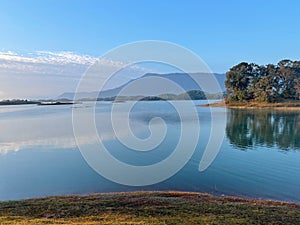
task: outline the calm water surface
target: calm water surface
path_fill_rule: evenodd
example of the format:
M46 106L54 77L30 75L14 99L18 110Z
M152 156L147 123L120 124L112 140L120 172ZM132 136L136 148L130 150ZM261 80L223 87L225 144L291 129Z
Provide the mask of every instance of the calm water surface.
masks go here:
M211 124L210 109L205 107L197 107L201 130L197 147L193 156L180 172L163 182L154 185L141 187L132 187L114 183L100 176L90 168L83 158L75 143L72 127L72 107L83 113L92 103L85 103L74 106L66 105L54 106L0 106L0 200L15 199L55 195L142 190L164 190L197 191L210 193L218 195L232 195L300 202L300 112L292 111L242 110L233 110L215 109L220 116L226 114L227 120L225 129L219 131L225 133L225 137L219 153L209 168L203 172L199 172L198 167L210 133ZM139 102L130 114L130 124L135 135L141 138L145 138L149 136L148 122L155 117L161 117L165 120L168 130L166 137L162 144L152 151L143 153L129 150L117 140L107 124L112 103L108 102L102 103L98 102L95 110L97 127L103 131L104 144L110 149L113 156L127 163L134 165L149 165L162 160L170 154L176 145L181 129L179 117L175 110L166 102ZM80 143L84 145L98 145L91 140L90 134L80 137ZM185 119L182 123L188 123L192 129L195 124L192 119ZM194 101L196 105L202 101ZM120 111L120 119L124 116Z

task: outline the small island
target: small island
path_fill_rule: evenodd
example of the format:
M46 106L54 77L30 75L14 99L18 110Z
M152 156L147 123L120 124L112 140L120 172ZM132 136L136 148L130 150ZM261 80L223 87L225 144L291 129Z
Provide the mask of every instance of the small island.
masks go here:
M20 99L15 99L11 100L4 100L0 101L0 106L3 105L21 105L34 104L38 104L39 102L40 101L35 101L24 99L26 100Z
M38 102L37 105L42 106L57 105L71 105L76 103L71 102L67 102L53 101L46 101L44 102Z
M294 109L300 109L300 61L292 61L287 59L281 61L276 65L270 64L266 65L259 65L252 63L243 62L231 68L226 74L226 79L225 84L227 97L222 101L212 104L207 104L202 106L210 106L234 108L255 108Z
M26 100L20 99L15 99L11 100L6 100L0 101L0 106L18 105L37 105L41 106L58 105L68 105L77 104L71 101L61 101L45 100L41 101L31 100L24 99Z

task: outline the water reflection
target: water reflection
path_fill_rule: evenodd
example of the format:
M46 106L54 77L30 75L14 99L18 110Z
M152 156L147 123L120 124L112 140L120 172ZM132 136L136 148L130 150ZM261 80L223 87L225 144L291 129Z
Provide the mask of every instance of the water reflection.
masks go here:
M226 131L229 142L224 141L217 157L208 169L200 173L198 169L211 131L211 122L210 109L206 107L197 107L200 124L200 135L197 148L191 160L173 177L159 184L139 188L121 185L111 182L100 176L89 167L78 150L76 144L88 145L93 151L98 145L100 140L89 131L75 141L72 128L72 107L65 105L58 106L20 106L0 107L0 200L16 199L52 195L97 193L103 192L151 190L165 190L196 191L229 195L240 195L258 198L266 198L296 202L300 202L299 180L300 168L300 151L291 151L287 154L282 154L283 150L300 149L300 112L230 110L226 112L221 108L212 108L221 115L214 120L218 126L222 123L224 113L228 113L228 122ZM180 122L186 123L193 133L193 126L199 126L190 118L187 108L182 121L175 111L164 102L139 102L130 115L130 127L135 135L140 138L146 138L150 135L149 122L152 118L162 117L168 126L166 139L158 148L148 152L131 151L121 144L115 137L110 122L110 111L112 103L106 102L99 102L96 107L95 120L99 134L112 155L121 161L136 166L150 165L159 162L169 156L177 145L177 141L181 131ZM86 115L93 103L87 102L76 106L76 110ZM122 110L126 103L121 103L116 119L122 120L126 115ZM257 151L237 151L236 148L243 149L255 148ZM84 130L86 122L84 118L81 122L81 126ZM224 134L225 128L220 126L218 131ZM119 134L127 136L127 131L120 127L123 132ZM196 105L207 103L196 101Z
M277 147L281 150L300 150L300 111L281 111L259 110L251 110L231 109L228 113L228 117L226 131L227 136L231 144L236 147L243 150L257 146Z

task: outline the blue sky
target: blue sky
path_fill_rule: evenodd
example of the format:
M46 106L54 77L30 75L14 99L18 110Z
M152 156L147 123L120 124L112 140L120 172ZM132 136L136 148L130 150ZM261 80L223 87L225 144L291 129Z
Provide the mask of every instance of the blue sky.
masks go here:
M21 53L40 51L58 52L65 51L97 57L109 50L125 43L143 40L161 40L173 42L188 48L200 56L214 72L225 72L234 65L242 61L250 61L260 64L275 63L284 58L289 58L295 60L299 59L300 47L299 43L300 37L300 1L295 0L269 1L265 0L237 1L230 0L224 1L209 0L203 1L199 0L171 1L154 0L148 1L124 1L108 0L104 1L96 0L92 1L76 0L29 0L23 1L11 0L0 2L0 51L4 52L9 51Z

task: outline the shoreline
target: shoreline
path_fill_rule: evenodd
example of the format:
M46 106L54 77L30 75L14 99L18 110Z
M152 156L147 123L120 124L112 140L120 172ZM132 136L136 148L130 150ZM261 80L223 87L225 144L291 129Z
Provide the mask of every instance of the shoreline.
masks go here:
M11 201L0 201L0 223L11 224L23 224L27 223L36 224L55 224L59 223L74 224L99 224L99 222L106 224L126 223L135 224L216 224L220 223L225 224L258 223L279 224L277 223L291 224L300 221L300 204L288 202L269 200L264 200L240 197L228 196L215 196L210 194L195 192L161 191L139 191L137 192L122 192L82 195L57 196Z
M125 195L132 195L147 194L145 195L152 194L166 194L191 195L206 196L214 198L222 199L223 198L229 198L236 199L249 202L260 202L277 203L291 205L295 205L300 207L300 201L299 203L291 201L285 200L280 200L264 198L258 198L246 196L238 195L231 195L217 194L205 192L189 191L162 190L154 190L146 191L143 190L139 191L127 191L105 192L94 193L78 194L71 194L53 195L49 195L37 197L32 197L17 199L12 199L0 200L0 207L2 203L9 202L14 202L31 201L50 198L63 198L74 197L83 198L91 196L107 196L114 195L118 196Z
M238 103L240 102L234 103L225 103L224 99L220 101L215 103L209 104L202 104L198 106L209 107L216 107L234 109L254 109L283 110L299 110L300 112L300 101L294 102L287 102L271 103L251 102L244 102Z

